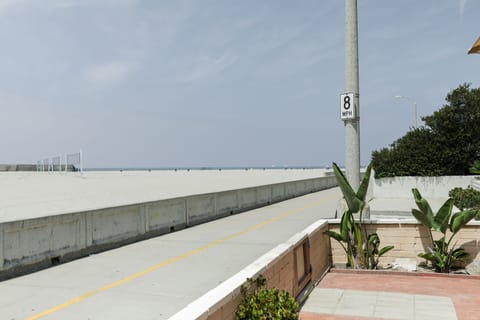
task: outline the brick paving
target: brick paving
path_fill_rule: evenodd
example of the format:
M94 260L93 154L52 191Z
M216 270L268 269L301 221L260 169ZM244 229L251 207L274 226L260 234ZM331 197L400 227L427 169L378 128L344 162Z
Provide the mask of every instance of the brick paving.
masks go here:
M320 289L329 288L329 289L360 290L366 292L383 292L442 297L447 297L452 301L455 309L457 318L461 320L469 320L480 319L480 276L452 275L447 275L432 273L412 273L372 271L360 271L344 270L342 271L333 271L328 273L316 287ZM354 316L341 316L325 313L305 312L301 312L300 317L301 320L342 320L365 319L382 319L378 318ZM439 317L443 316L438 308L434 308L439 311ZM394 316L383 319L394 318L396 318Z

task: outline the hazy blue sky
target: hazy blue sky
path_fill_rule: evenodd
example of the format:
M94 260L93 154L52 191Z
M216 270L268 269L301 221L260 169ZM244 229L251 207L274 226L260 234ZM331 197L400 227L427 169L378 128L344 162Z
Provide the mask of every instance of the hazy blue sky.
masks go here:
M83 149L86 167L165 166L228 166L325 165L334 161L344 164L344 126L339 117L339 94L344 91L344 0L269 1L197 0L193 1L89 0L0 0L0 163L32 163L41 158ZM386 146L405 133L413 123L413 103L393 99L394 95L407 95L417 101L419 116L430 114L443 105L446 94L461 83L470 82L475 87L480 87L480 55L466 55L467 51L480 34L479 21L480 1L476 0L358 0L359 23L361 133L362 164L368 163L372 150Z

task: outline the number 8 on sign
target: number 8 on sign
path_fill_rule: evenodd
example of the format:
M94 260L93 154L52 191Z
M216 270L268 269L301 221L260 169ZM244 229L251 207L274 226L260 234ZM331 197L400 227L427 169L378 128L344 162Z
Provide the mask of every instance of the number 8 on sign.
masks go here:
M346 110L350 109L351 103L351 99L349 95L345 95L343 98L343 109Z
M342 94L341 97L341 101L340 116L341 120L354 119L356 116L356 112L354 102L354 94L352 93L348 93L346 94Z

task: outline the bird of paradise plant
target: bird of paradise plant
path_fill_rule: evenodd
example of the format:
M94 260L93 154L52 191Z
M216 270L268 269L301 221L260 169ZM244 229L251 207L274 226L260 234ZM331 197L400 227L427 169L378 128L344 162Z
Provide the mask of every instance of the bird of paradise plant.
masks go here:
M345 252L347 259L347 266L356 269L376 269L378 265L380 257L395 247L392 246L386 246L380 249L380 239L377 233L368 233L364 224L363 218L363 214L366 204L366 198L371 172L371 165L369 165L364 175L357 192L354 191L347 179L336 163L333 163L332 166L338 183L342 192L348 208L342 215L340 223L340 233L329 230L323 233L339 242ZM354 214L358 214L359 218L355 219Z

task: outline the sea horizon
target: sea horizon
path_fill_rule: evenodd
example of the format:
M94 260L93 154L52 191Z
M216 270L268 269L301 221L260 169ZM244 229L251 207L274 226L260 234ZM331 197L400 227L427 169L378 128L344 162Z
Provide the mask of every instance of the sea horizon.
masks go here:
M213 167L207 166L170 166L166 167L87 167L82 170L87 171L174 171L207 170L290 170L300 170L323 169L329 169L331 166L211 166Z

